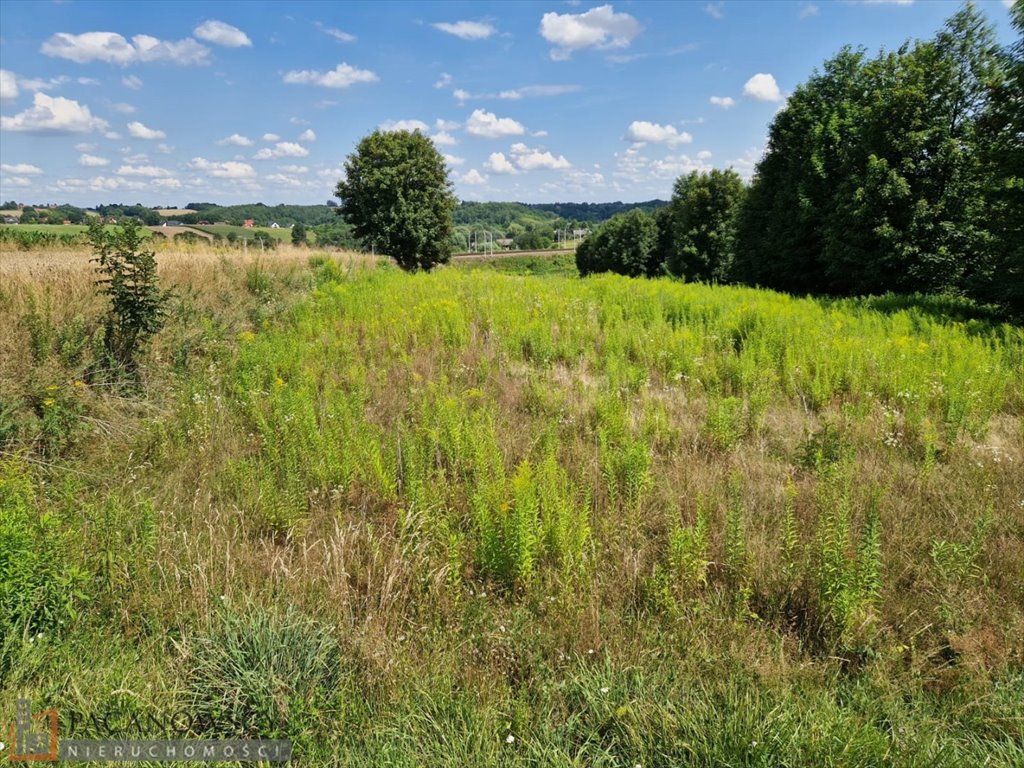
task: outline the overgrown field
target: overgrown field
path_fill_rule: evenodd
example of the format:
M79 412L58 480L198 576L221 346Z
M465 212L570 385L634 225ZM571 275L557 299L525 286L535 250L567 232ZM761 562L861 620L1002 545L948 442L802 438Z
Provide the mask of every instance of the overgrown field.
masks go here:
M942 301L817 302L765 291L618 277L523 276L451 267L412 276L361 258L303 263L272 258L242 264L224 259L165 274L176 290L172 313L142 368L144 385L131 391L106 385L89 365L88 285L60 280L48 303L37 277L2 283L0 441L0 702L24 696L66 712L194 712L209 720L202 733L291 738L301 765L620 766L1015 766L1024 757L1024 330L982 319L947 320Z

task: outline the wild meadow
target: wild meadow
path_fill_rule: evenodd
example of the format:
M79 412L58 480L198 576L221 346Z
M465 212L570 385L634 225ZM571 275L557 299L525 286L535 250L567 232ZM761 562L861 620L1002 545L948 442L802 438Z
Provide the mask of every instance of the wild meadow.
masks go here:
M1014 766L1024 760L1024 333L954 300L930 298L815 300L762 290L610 275L570 277L561 266L523 265L521 274L472 261L414 275L359 255L328 258L285 248L265 259L191 251L159 254L162 284L173 289L165 325L141 360L138 384L116 386L98 371L89 267L27 254L0 257L0 354L0 700L26 696L66 713L184 711L205 717L199 734L290 738L299 765L624 766Z

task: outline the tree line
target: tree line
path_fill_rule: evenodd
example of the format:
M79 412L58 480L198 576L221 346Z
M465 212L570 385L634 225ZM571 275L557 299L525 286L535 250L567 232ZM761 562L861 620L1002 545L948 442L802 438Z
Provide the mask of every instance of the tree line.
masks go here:
M898 49L873 55L845 47L795 90L770 126L767 148L748 187L733 170L689 174L676 180L670 204L650 217L640 210L612 218L576 250L580 274L609 270L632 275L674 274L689 280L742 283L799 293L857 295L889 292L954 294L1001 305L1024 316L1024 3L1018 1L1009 11L1020 38L1006 49L998 46L993 28L972 4L964 5L932 40L907 42Z

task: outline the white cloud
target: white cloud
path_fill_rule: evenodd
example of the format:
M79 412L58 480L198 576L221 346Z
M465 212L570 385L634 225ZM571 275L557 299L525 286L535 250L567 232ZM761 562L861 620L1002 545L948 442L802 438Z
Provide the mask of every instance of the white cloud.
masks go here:
M23 163L17 164L0 164L0 170L9 173L24 175L40 175L44 173L42 169L34 165Z
M454 146L459 142L451 134L445 131L440 131L431 137L435 145L440 146Z
M532 133L531 134L532 137L542 138L548 136L548 132L545 130L539 130Z
M522 143L512 144L511 151L514 162L520 169L528 171L538 169L566 169L572 166L563 155L556 157L549 152L530 148Z
M90 152L95 150L97 145L94 143L82 142L74 145L74 149L80 152Z
M3 184L8 186L23 187L28 187L32 186L32 180L24 177L13 176L11 177L4 177L2 180Z
M161 143L156 146L156 151L163 154L169 154L174 151L175 147L165 143Z
M446 87L452 83L453 79L451 75L446 72L442 72L439 77L439 78L434 84L434 88L440 89Z
M523 125L511 118L499 118L494 114L477 108L471 115L466 124L466 132L471 135L486 138L500 138L500 137L521 135L525 133L525 129Z
M808 3L801 8L799 15L801 19L813 16L818 16L820 11L819 7L816 4Z
M202 23L193 30L195 37L210 43L230 48L245 47L252 47L252 41L243 31L227 23L215 20L210 20Z
M431 26L437 29L465 40L480 40L488 38L497 31L491 24L473 21L458 21L456 22L446 22L436 23Z
M484 162L484 167L495 173L504 174L516 174L517 171L514 165L507 159L503 153L499 152L495 152L490 155L487 161Z
M420 120L412 119L402 119L404 120L393 121L389 120L382 123L378 126L382 131L405 131L412 132L419 131L425 133L429 130L428 125Z
M448 165L454 166L458 166L464 164L465 158L449 154L444 154L443 156Z
M712 152L707 150L703 150L698 152L696 156L698 160L704 161L710 159L712 156Z
M263 160L285 157L305 157L309 155L309 150L294 142L277 142L273 148L265 148L258 151L253 157L254 159Z
M227 145L245 147L252 146L254 143L251 138L235 133L227 137L216 142L219 146L229 146Z
M611 4L593 8L581 14L569 14L547 13L543 15L540 27L540 34L547 41L556 46L550 53L552 60L567 60L575 51L591 47L599 49L626 48L642 29L638 21L631 15L624 13L615 13Z
M313 142L316 140L316 136L315 132L311 129L307 129L298 136L298 141L305 142Z
M56 33L44 42L40 49L43 54L80 63L99 61L125 66L133 63L163 61L184 65L196 65L209 63L209 49L189 37L176 42L162 40L148 35L135 35L130 42L121 35L113 32L87 32L82 34Z
M460 181L466 184L475 185L481 185L487 183L487 178L481 174L476 169L472 169L458 178Z
M282 186L294 188L299 188L304 185L304 181L282 174L270 174L264 177L266 181Z
M460 123L453 121L445 120L441 118L437 118L435 121L435 129L438 131L449 131L454 130L460 127Z
M281 137L279 135L272 133L265 133L262 137L262 141L273 142L279 141Z
M158 178L151 181L150 185L157 188L168 189L177 189L182 187L182 183L178 179L172 178Z
M337 28L327 27L318 21L315 25L319 28L326 34L340 42L347 43L354 42L357 38L353 35Z
M671 147L681 144L691 143L693 139L692 135L685 131L679 132L673 125L662 125L645 121L635 121L630 124L627 133L627 138L633 142L666 144Z
M305 174L309 172L309 168L307 166L297 165L283 165L279 166L279 170L293 174Z
M455 89L453 92L453 97L458 101L460 106L466 101L473 96L467 91L463 89Z
M291 84L312 84L324 87L342 89L358 83L371 83L379 80L378 76L372 71L359 69L351 66L346 63L340 63L335 69L327 72L322 72L314 70L288 71L283 77L283 82Z
M78 161L79 165L86 167L99 167L109 165L110 161L109 159L85 153L80 156Z
M113 103L109 106L113 111L124 114L131 114L135 112L136 108L132 105L125 103Z
M724 109L728 109L735 105L736 101L732 97L726 96L722 97L718 96L712 96L709 100L712 105L718 106Z
M704 12L713 18L718 19L722 19L724 16L724 2L723 1L708 3L704 8Z
M15 99L19 94L19 90L16 77L14 73L5 69L0 69L0 100L5 101Z
M765 73L758 73L753 76L744 84L743 94L760 101L782 101L782 96L779 87L773 75Z
M1011 8L1013 4L1014 0L1002 0L1003 5L1007 8Z
M133 90L139 90L143 85L143 81L138 77L134 75L129 75L122 78L121 82L126 87Z
M525 97L554 97L571 93L581 90L581 86L577 85L532 85L504 91L498 94L499 99L518 100Z
M104 133L104 137L109 140L118 140L121 138L120 134L114 131L107 131Z
M156 129L151 129L138 121L134 121L127 124L129 133L132 137L140 139L149 140L162 139L166 138L166 132Z
M59 97L51 97L38 91L34 96L32 107L12 117L4 116L0 117L0 130L41 134L61 134L89 132L106 128L107 122L92 115L88 107L80 104L76 101Z
M256 176L254 168L246 163L233 161L221 162L210 161L200 157L195 157L188 163L188 167L194 170L203 171L216 178L235 179L252 178Z
M77 83L81 85L92 86L98 86L102 84L98 79L86 77L77 77Z
M169 177L173 175L169 170L159 167L150 165L146 166L139 166L126 164L117 169L116 174L119 176L136 176L152 178L162 178Z

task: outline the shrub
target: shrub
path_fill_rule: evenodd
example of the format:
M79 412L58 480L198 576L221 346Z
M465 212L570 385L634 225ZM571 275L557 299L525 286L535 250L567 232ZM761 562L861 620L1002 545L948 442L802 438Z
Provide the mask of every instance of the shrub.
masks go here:
M162 326L167 294L158 287L157 266L154 251L142 249L143 232L135 221L126 218L124 225L109 233L95 220L89 224L88 236L98 267L100 292L110 299L110 307L104 321L104 348L109 362L133 374L137 368L137 355L149 340Z

